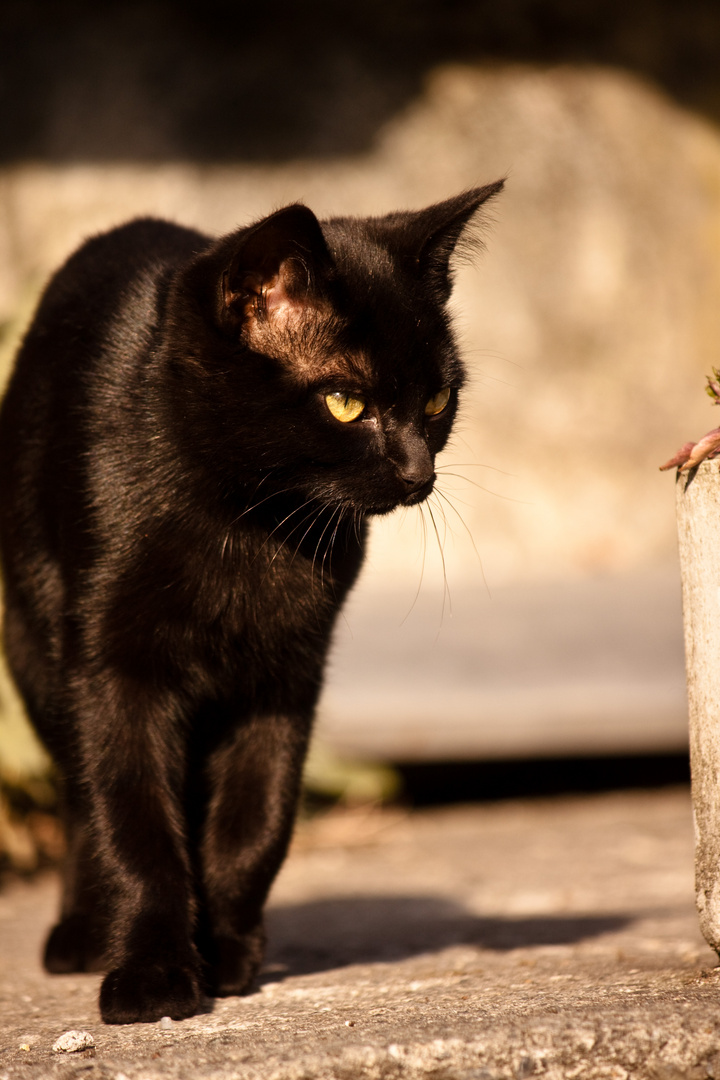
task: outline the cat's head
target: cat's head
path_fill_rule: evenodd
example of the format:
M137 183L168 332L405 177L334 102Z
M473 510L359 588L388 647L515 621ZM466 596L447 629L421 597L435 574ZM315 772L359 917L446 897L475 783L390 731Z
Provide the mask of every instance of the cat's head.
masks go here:
M266 481L263 491L288 490L329 505L346 505L361 513L383 513L424 500L434 487L435 457L449 437L464 376L446 307L452 284L450 260L459 239L479 207L502 189L502 180L421 210L365 219L341 218L320 222L305 205L292 205L222 240L195 262L192 277L204 296L203 310L210 334L198 358L222 395L216 421L223 430L223 447L242 473L241 482Z

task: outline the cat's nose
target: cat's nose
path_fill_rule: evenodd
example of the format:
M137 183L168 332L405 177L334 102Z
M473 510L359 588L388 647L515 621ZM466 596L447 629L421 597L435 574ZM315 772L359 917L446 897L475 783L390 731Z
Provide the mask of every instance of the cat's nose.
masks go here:
M407 505L421 501L431 492L435 479L434 462L424 439L410 439L407 435L402 444L396 448L395 465L396 474L403 488L402 501Z
M421 501L430 494L436 477L433 458L424 437L409 431L404 431L402 439L398 439L393 448L394 452L392 456L396 476L402 488L401 500L406 506Z
M403 470L400 474L400 478L405 486L405 495L411 495L416 494L434 483L436 476L435 471L419 470Z
M432 490L436 476L435 472L431 465L429 469L418 466L417 468L404 468L399 471L399 477L405 489L402 503L409 505L422 501L429 495Z

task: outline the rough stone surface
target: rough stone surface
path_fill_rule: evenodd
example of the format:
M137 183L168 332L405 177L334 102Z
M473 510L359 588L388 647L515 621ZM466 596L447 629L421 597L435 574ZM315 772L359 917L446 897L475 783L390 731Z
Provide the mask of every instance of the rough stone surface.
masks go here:
M181 1023L104 1027L97 1011L98 976L46 977L38 965L39 948L57 902L56 878L9 882L0 893L1 1019L0 1078L96 1078L139 1080L196 1077L202 1080L498 1080L536 1076L596 1080L699 1080L720 1076L720 986L715 957L701 938L693 903L691 812L687 789L563 798L427 811L336 814L303 826L273 894L269 918L270 948L259 986L250 996L207 1003L207 1012ZM52 1054L54 1040L70 1027L91 1033L96 1048L73 1055Z

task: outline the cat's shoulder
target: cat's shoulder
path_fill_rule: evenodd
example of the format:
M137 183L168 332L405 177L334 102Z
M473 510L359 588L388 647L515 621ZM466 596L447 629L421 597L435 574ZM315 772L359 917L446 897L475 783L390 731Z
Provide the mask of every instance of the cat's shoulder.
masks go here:
M84 324L89 332L94 325L97 329L110 316L134 306L133 301L143 297L148 305L154 303L157 283L190 261L212 243L212 239L197 231L160 218L142 217L87 238L68 258L48 282L41 298L30 336L62 323Z
M69 257L61 271L71 273L78 267L87 267L96 264L102 268L118 264L141 267L151 263L184 261L205 250L211 242L211 238L198 231L161 218L141 217L90 237Z

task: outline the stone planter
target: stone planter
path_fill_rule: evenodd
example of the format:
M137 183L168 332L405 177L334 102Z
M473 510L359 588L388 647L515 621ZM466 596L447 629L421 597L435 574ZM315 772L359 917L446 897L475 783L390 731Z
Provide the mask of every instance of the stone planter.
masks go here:
M704 461L698 468L677 476L677 500L679 549L682 575L684 623L689 710L692 785L696 846L695 857L696 899L702 932L712 948L720 952L720 460Z

